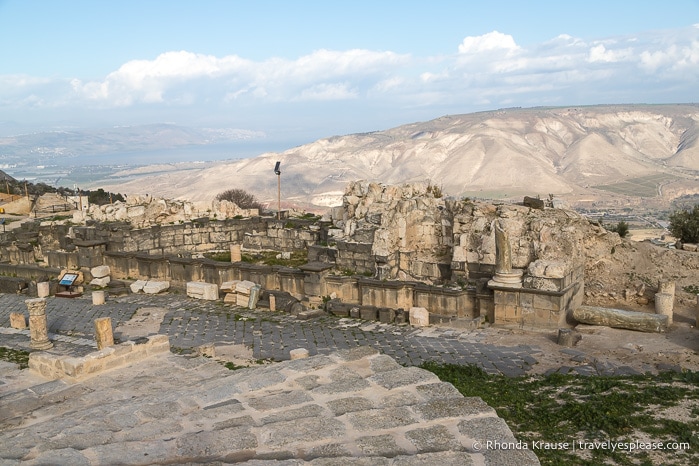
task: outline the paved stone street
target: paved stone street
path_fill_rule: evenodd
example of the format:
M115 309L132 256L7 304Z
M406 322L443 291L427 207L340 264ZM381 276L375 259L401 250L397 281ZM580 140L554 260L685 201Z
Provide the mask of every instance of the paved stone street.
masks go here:
M490 373L500 373L510 376L523 375L533 365L540 350L524 345L509 347L484 344L484 331L463 331L434 327L419 329L406 325L383 324L353 319L342 319L330 316L311 320L299 320L287 314L265 310L252 311L216 302L198 300L177 294L170 293L159 295L133 295L117 298L109 298L104 305L94 306L89 296L73 299L51 297L47 299L47 318L51 339L79 345L94 344L94 320L101 317L111 317L114 328L128 321L141 308L162 308L167 310L157 332L168 335L174 351L194 348L207 343L244 345L252 349L253 358L277 361L288 360L290 351L297 348L306 348L310 354L329 354L335 351L368 345L393 358L402 365L417 366L427 361L461 364L475 364ZM26 312L25 295L0 295L0 327L9 327L9 313L14 312ZM1 338L9 345L11 337L16 347L20 342L29 343L28 335L5 332Z

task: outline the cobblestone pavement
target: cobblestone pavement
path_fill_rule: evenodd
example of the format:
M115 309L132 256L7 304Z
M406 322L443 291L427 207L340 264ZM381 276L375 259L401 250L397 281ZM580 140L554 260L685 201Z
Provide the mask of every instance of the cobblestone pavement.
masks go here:
M109 298L104 305L94 306L89 296L71 299L47 297L47 318L50 336L58 348L62 345L94 345L94 320L101 317L111 317L114 328L130 319L140 307L159 307L167 310L158 333L169 335L172 348L185 350L209 343L244 345L252 349L253 358L277 361L288 360L290 350L304 347L312 355L330 353L359 346L371 346L405 366L417 366L428 361L479 366L489 373L499 373L509 376L524 375L536 361L536 356L542 351L526 344L512 347L483 344L485 337L484 331L462 331L438 327L419 329L406 325L383 324L353 319L343 319L330 316L309 320L300 320L288 314L263 310L248 310L217 302L197 300L181 295L169 293L158 295L132 295ZM0 328L9 326L9 314L14 311L26 314L25 295L0 295ZM0 338L6 346L28 346L28 332L0 332Z

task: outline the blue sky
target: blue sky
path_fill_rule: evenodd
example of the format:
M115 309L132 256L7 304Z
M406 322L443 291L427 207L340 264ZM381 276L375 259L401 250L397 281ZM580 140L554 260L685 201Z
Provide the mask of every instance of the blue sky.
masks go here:
M445 115L516 106L563 106L617 103L682 103L699 101L699 0L651 1L494 1L484 2L452 1L162 1L0 0L0 122L20 128L79 127L171 122L185 125L236 128L264 132L268 137L298 141L356 132L377 130Z

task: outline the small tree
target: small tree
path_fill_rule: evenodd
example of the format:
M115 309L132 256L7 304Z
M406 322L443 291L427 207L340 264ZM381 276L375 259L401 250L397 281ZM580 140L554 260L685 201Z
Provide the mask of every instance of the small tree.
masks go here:
M684 243L699 243L699 204L696 204L692 210L677 210L669 216L670 224L669 229L673 236L674 236Z
M226 200L234 203L241 208L246 209L256 208L261 210L263 208L262 204L258 201L254 195L240 188L233 189L230 189L218 194L216 197L217 201Z
M626 237L629 231L629 229L628 224L624 221L620 221L617 225L615 229L616 233L622 238Z

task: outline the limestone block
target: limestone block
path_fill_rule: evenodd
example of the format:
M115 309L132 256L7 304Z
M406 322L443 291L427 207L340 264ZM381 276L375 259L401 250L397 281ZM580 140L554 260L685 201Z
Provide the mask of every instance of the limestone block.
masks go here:
M108 277L110 274L110 267L106 265L100 265L102 266L93 267L90 271L91 274L93 278L101 278Z
M203 282L188 282L186 285L187 296L192 297L197 299L210 300L218 300L218 287L216 284Z
M147 294L156 294L169 289L170 283L167 281L148 281L143 288L143 292Z
M147 281L143 280L138 280L136 281L130 285L130 288L133 293L137 293L141 291L143 291L144 286L146 285Z
M237 284L240 283L240 280L235 280L231 281L223 282L220 287L220 291L223 293L234 293Z
M105 287L109 284L111 280L109 276L105 276L107 277L97 278L92 279L89 284L91 286L101 287Z
M24 313L12 312L10 315L10 324L11 328L18 329L26 329L27 325L26 324L26 319Z
M103 291L93 291L92 294L92 301L93 305L100 305L105 304L105 292Z
M98 351L108 347L114 345L113 333L111 319L112 318L106 317L100 318L94 320L95 332L95 337L97 344Z
M237 306L246 307L248 306L250 298L250 296L242 293L236 293L236 304Z
M409 311L409 321L410 325L419 327L428 326L429 324L429 313L426 308L420 307L411 307Z
M243 280L236 284L236 288L235 289L236 293L241 293L245 294L249 296L250 292L250 290L255 284L254 282L246 280Z
M232 304L237 305L237 297L236 293L226 293L223 302L226 304Z
M307 358L309 357L309 351L306 349L302 348L298 348L290 351L290 359L293 360Z
M48 282L40 282L38 283L37 284L37 294L39 298L44 298L49 296L50 294L50 283Z

